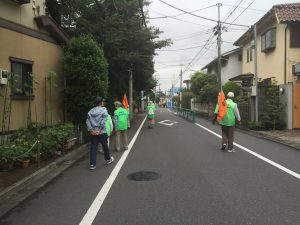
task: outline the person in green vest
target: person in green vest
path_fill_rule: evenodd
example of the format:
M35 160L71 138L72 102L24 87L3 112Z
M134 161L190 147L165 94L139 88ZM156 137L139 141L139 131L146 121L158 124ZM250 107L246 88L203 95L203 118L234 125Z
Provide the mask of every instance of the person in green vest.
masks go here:
M110 141L110 137L113 130L113 124L111 116L108 114L107 120L105 125L106 127L107 134L108 138L107 139L108 146L109 148ZM102 145L99 145L99 152L102 153L103 153L103 150Z
M218 123L221 125L222 133L222 145L221 149L225 151L227 147L229 153L230 152L236 152L233 148L234 135L234 131L236 122L236 120L239 125L241 123L241 119L237 105L233 100L234 96L234 92L228 92L226 101L227 107L226 113L222 120ZM217 105L214 113L217 114L218 112L218 105Z
M121 149L121 138L122 140L122 149L127 150L128 150L128 141L127 137L128 121L128 111L122 107L122 106L121 102L117 101L115 103L114 102L116 110L114 112L114 122L116 133L116 151L120 151Z
M149 101L149 103L146 110L147 110L148 126L149 129L152 129L155 122L154 117L155 119L155 106L153 102L151 101Z

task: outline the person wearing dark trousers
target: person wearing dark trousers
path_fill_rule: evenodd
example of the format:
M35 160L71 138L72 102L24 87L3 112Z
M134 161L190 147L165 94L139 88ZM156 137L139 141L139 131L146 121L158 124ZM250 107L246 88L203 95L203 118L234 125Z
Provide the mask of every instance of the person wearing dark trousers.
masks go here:
M108 137L106 127L106 123L108 118L108 114L107 110L104 106L104 99L101 97L97 97L96 100L96 107L93 108L88 112L87 117L86 123L87 125L87 129L90 133L91 142L90 157L90 170L94 170L96 167L96 159L98 144L101 143L104 153L104 158L106 162L107 165L111 164L114 160L114 158L110 155L108 145Z
M226 102L227 108L226 113L222 120L220 122L222 133L222 145L221 149L225 151L227 147L229 153L230 152L235 152L234 148L233 147L234 137L234 133L236 121L239 125L241 121L241 119L237 105L233 100L234 96L234 92L228 92ZM217 105L215 110L215 114L219 113L218 112L218 105Z
M116 110L114 112L114 120L116 135L115 139L116 141L116 151L124 150L128 150L128 140L127 136L128 122L128 111L122 107L120 106L122 106L121 102L117 101L115 103L114 102ZM121 139L122 141L122 147L121 144Z

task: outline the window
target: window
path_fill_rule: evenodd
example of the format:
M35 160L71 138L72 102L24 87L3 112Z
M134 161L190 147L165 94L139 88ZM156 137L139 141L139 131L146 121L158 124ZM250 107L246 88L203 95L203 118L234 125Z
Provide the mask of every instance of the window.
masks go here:
M290 35L290 47L293 48L300 48L300 27L299 25L297 26L291 26Z
M239 54L238 57L238 61L242 61L242 54Z
M266 32L262 34L261 39L261 51L263 52L267 52L275 48L276 46L276 28L272 28L266 31Z
M252 46L250 47L248 47L247 50L247 62L249 62L253 60L253 51L254 47Z
M33 82L32 77L32 66L33 62L28 60L19 59L11 57L10 56L11 65L11 69L13 76L12 94L12 98L15 99L28 99L30 95L32 98L32 86Z

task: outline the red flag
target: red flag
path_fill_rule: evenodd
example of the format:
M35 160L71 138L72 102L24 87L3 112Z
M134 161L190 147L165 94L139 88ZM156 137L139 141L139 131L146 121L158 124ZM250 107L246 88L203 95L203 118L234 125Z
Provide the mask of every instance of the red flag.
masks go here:
M126 95L125 93L123 99L122 103L125 109L128 109L129 107L129 106Z
M227 109L227 105L224 92L222 91L219 96L218 103L218 112L217 121L219 122L223 119L226 114Z

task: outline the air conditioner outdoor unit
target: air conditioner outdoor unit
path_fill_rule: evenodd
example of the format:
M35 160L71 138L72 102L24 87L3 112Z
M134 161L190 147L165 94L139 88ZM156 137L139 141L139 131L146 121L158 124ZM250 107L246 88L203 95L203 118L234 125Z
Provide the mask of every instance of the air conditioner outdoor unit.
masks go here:
M293 65L292 70L293 74L296 76L300 76L300 63Z
M0 69L0 84L7 84L8 80L8 70L4 70Z

